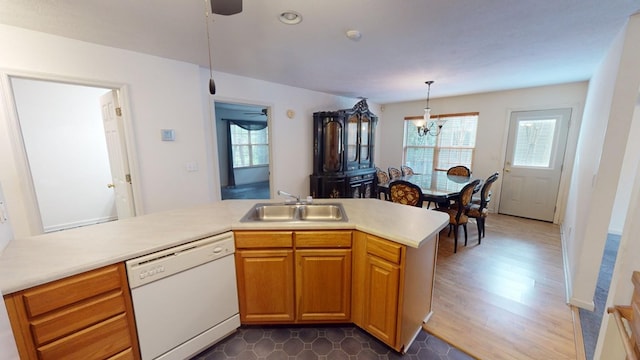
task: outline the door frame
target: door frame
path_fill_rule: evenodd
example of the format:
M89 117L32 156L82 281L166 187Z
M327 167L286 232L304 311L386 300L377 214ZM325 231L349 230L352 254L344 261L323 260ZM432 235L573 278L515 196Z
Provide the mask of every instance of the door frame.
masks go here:
M508 209L502 209L502 201L497 211L502 214L527 217L539 220L552 222L556 217L557 208L560 186L560 180L562 175L571 116L572 108L558 108L552 109L522 111L512 112L508 129L506 159L503 165L503 173L501 187L502 195L517 183L516 178L521 178L525 183L519 189L527 194L535 184L529 182L533 178L547 180L543 190L536 194L546 200L542 206L527 206L526 202L518 201L519 205L511 204ZM549 153L549 164L542 166L519 165L511 163L515 155L519 137L519 130L522 122L537 121L543 121L552 118L557 120L553 126L553 135L551 139L552 146ZM528 195L523 195L524 199L535 200ZM513 175L514 178L507 182ZM505 189L506 184L510 185ZM549 201L553 198L553 202Z
M273 163L274 159L273 152L273 134L272 119L274 111L274 105L255 100L221 97L216 96L215 100L212 97L210 104L210 111L211 117L210 122L213 135L212 150L215 151L215 156L213 156L214 167L217 172L217 185L215 186L214 193L217 199L222 199L221 188L221 184L222 182L220 168L218 147L217 140L218 135L217 122L217 116L215 110L215 102L242 105L257 107L268 108L267 117L268 138L269 158L268 172L269 174L269 190L270 198L274 198L274 182Z
M73 85L96 87L111 89L118 91L124 125L124 139L127 150L127 155L132 179L139 179L139 175L133 125L131 121L131 108L129 100L129 91L128 86L122 83L117 83L100 80L68 77L59 75L36 73L27 71L0 69L0 78L1 88L5 96L5 103L11 141L10 145L12 149L18 178L26 184L20 196L23 203L29 230L32 235L45 233L38 203L31 171L29 165L24 142L22 135L18 113L11 81L12 78L21 78L30 80L55 82ZM134 206L136 215L143 215L142 193L139 182L134 180L132 185Z
M504 164L506 160L510 121L513 112L547 110L545 109L571 108L571 115L569 121L569 127L565 152L563 167L561 174L555 213L553 223L556 224L563 223L569 189L575 158L584 105L580 103L556 103L554 104L546 104L534 107L508 108L507 109L503 123L503 134L501 158L496 168L502 174ZM498 179L499 184L494 184L493 191L497 202L494 206L495 212L499 209L501 193L502 179Z

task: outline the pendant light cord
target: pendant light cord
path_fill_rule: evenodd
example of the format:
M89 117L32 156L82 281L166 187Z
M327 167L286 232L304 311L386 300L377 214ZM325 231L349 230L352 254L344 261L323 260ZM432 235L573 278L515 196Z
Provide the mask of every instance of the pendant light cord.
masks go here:
M212 65L211 46L210 37L209 22L209 18L208 3L209 0L204 0L205 6L205 18L207 34L208 54L210 73L210 77L213 78Z

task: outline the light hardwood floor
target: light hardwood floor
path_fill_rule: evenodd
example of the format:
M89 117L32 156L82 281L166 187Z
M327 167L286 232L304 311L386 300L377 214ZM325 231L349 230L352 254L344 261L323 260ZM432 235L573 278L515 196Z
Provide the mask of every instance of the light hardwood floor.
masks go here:
M496 214L490 214L486 222L486 235L479 246L475 224L470 220L468 246L464 247L464 235L460 233L458 252L453 254L453 238L447 237L446 229L441 233L436 270L432 318L424 326L425 330L475 357L482 359L577 359L576 344L571 308L566 301L562 254L559 227L549 223Z

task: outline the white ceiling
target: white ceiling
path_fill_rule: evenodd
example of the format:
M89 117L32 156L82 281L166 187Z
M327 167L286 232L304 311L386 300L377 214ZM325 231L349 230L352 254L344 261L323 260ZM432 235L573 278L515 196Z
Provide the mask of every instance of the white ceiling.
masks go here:
M426 98L426 80L435 80L431 93L432 97L438 97L588 80L629 16L640 9L640 0L386 0L245 0L243 13L230 16L214 15L210 24L214 70L309 89L351 97L362 96L380 104ZM207 43L204 0L0 0L0 23L27 28L77 39L199 64L208 68ZM304 20L298 25L284 25L276 18L284 10L294 10L302 14ZM359 41L349 40L344 34L349 29L359 30L363 35Z

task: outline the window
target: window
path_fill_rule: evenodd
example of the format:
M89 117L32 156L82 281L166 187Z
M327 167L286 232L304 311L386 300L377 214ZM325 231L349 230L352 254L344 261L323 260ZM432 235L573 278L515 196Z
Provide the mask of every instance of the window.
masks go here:
M230 127L233 158L233 167L236 168L256 166L265 166L269 163L268 140L268 128L266 127L259 130L247 130L235 124L231 123Z
M457 165L464 165L473 170L473 158L475 147L477 124L479 113L465 113L461 114L449 114L439 115L439 119L447 119L438 136L427 135L420 137L413 122L409 121L413 117L405 118L404 148L403 163L413 168L415 172L425 174L433 174L437 171L444 173L451 167Z
M516 142L514 148L514 153L513 166L534 167L548 168L550 166L557 119L525 120L518 122L516 133Z

